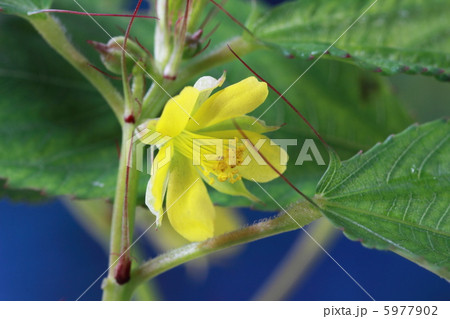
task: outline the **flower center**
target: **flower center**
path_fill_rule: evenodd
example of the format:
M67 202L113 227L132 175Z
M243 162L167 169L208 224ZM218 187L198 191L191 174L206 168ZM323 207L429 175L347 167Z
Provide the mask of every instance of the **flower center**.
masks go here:
M241 176L239 174L238 166L240 166L244 159L244 152L245 148L244 145L237 145L237 139L234 139L231 146L224 147L224 153L222 158L215 163L212 170L208 172L214 174L221 183L227 181L233 184L237 181L241 180ZM210 180L210 184L214 183L214 179ZM208 176L207 174L204 175Z
M245 147L243 143L239 142L238 138L228 139L223 139L207 136L195 134L190 132L185 131L176 137L176 149L185 156L193 159L193 165L198 167L203 174L208 178L211 185L216 181L234 183L242 179L239 173L238 167L243 164L245 152Z

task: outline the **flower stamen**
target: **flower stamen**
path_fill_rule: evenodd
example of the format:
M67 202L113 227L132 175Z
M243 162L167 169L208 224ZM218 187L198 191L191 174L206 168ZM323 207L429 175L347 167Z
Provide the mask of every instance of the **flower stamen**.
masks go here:
M239 166L243 164L246 149L245 145L236 138L232 139L216 139L209 137L188 132L185 131L176 137L176 149L184 156L193 159L193 163L208 179L209 184L212 185L216 180L220 182L229 182L233 184L242 179L239 173Z

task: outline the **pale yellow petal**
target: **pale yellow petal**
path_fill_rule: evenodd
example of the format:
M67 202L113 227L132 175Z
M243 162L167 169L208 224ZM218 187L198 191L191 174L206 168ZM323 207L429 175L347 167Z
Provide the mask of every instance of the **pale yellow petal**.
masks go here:
M249 192L242 180L237 181L233 183L227 181L223 182L219 181L215 175L211 174L207 177L203 173L199 171L199 174L208 185L213 188L222 193L234 196L242 196L247 198L253 201L258 201L258 198Z
M265 133L277 130L281 127L279 126L268 126L263 120L259 120L254 117L250 116L242 116L235 118L226 120L221 122L195 131L196 135L197 134L209 135L206 133L210 132L219 131L236 130L237 128L235 122L241 129L259 133Z
M192 159L189 159L179 154L175 154L172 159L167 192L166 207L169 219L172 225L177 232L190 241L201 241L214 236L214 222L215 210L202 179L199 175L196 168L192 164Z
M163 206L164 196L166 192L168 180L168 172L170 167L170 163L172 155L172 143L168 143L161 148L154 160L152 167L152 174L149 181L147 186L146 197L146 204L152 213L156 216L157 220L156 221L159 226L162 220L161 217L163 213Z
M135 132L135 137L139 138L139 141L145 144L161 146L168 142L171 138L162 134L156 131L156 126L159 119L151 119L146 121L142 124L138 126Z
M233 231L237 230L245 224L245 221L240 214L238 210L228 207L215 206L216 214L215 225L216 229L215 234L216 236Z
M194 88L198 89L200 91L198 99L193 111L193 115L197 110L210 96L213 90L217 88L218 87L222 86L226 78L226 73L224 72L222 76L218 79L216 79L210 76L205 76L198 79L194 86Z
M174 137L180 133L186 126L191 118L191 114L197 102L200 92L199 90L192 87L185 87L181 92L181 93L168 101L165 106L161 117L156 126L156 131L162 134L170 137ZM192 123L195 120L191 120Z
M149 232L148 235L152 243L161 253L186 245L188 241L175 231L171 224L168 221L166 215L163 218L163 225L159 227L157 232ZM226 207L214 206L216 215L214 222L215 236L230 232L238 229L244 225L245 221L237 209ZM137 206L136 213L137 222L144 224L151 222L148 218L148 210Z
M288 158L286 151L275 143L269 138L261 134L245 130L243 131L246 137L244 137L238 130L228 130L230 131L209 132L208 136L224 139L231 139L237 137L245 146L244 163L238 166L239 173L242 177L251 181L254 180L258 182L268 182L280 176L266 161L266 160L277 170L282 173L286 170Z
M248 154L250 158L248 165L243 165L239 167L239 172L243 178L260 182L267 182L279 177L279 174L266 162L269 162L280 174L284 173L287 167L288 155L286 151L271 140L265 136L257 133L246 131L245 133L249 141L245 142L248 150ZM255 151L255 147L259 148L258 152Z
M193 131L233 118L242 116L252 111L264 102L268 94L267 84L259 81L254 77L249 77L216 93L203 103L198 110L193 116L199 125L195 123L189 123L186 129Z

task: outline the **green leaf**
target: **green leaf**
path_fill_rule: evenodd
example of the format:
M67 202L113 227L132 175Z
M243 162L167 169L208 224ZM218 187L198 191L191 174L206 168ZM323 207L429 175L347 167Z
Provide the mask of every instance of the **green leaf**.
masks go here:
M11 199L32 201L58 195L68 195L79 198L114 198L118 162L117 145L120 141L120 127L104 101L91 85L45 43L26 21L3 15L0 19L0 90L0 177L0 197L6 196ZM108 41L108 36L89 17L66 15L60 15L61 19L72 39L81 50L86 53L94 64L101 67L101 63L95 50L87 44L86 40ZM120 0L98 0L85 7L89 12L120 12ZM117 33L117 20L98 17L105 29L112 34ZM55 7L64 9L77 10L77 6L72 0L56 0ZM140 198L142 199L145 192L146 179L140 178ZM90 28L80 28L79 25L83 21L90 23ZM128 23L127 18L118 21Z
M29 199L30 193L43 192L50 196L66 194L84 198L113 197L117 172L118 159L116 144L120 139L120 128L111 112L101 98L89 84L66 62L49 48L26 22L12 17L3 17L0 21L0 43L9 50L0 50L0 124L0 179L7 180L6 188L0 187L0 195ZM10 36L13 29L15 36Z
M53 0L0 0L0 7L3 12L11 14L26 15L30 12L36 11L38 10L51 8L50 7Z
M450 81L450 21L448 17L450 2L446 0L418 0L378 1L350 0L329 1L325 0L304 0L286 3L278 6L264 14L250 26L256 37L272 47L280 49L287 55L291 55L306 59L315 59L328 49L331 44L338 40L325 57L356 64L364 68L385 74L406 73L432 75L442 80ZM367 8L367 12L339 39L338 39Z
M440 276L450 279L450 218L449 214L450 206L449 200L450 196L450 127L447 120L440 120L419 126L414 125L398 135L389 137L385 142L374 147L366 153L358 155L340 164L335 158L318 187L316 198L326 216L337 226L341 228L350 239L361 241L366 246L384 250L389 249L419 264Z

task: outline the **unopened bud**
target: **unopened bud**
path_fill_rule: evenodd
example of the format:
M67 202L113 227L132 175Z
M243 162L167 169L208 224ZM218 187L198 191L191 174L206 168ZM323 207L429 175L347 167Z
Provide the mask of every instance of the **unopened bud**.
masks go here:
M200 41L203 34L203 31L204 30L200 29L193 34L187 34L186 39L183 55L183 58L190 58L196 55L201 49L201 41Z
M122 61L122 52L124 44L124 36L120 36L111 39L107 44L105 44L93 41L88 41L100 54L101 59L106 68L111 72L118 74L122 74L121 59ZM138 62L146 65L149 58L145 51L140 47L137 43L128 38L127 43L125 57L128 71L132 69Z

